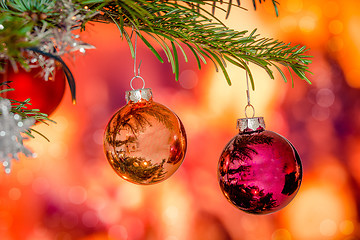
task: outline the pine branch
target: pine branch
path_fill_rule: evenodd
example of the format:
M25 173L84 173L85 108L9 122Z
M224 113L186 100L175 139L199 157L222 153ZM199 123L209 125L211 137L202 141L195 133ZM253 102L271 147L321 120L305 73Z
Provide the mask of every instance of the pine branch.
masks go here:
M274 78L273 69L279 71L284 81L288 81L282 67L310 83L305 74L308 72L308 66L311 62L306 54L307 50L305 46L295 46L273 39L261 37L255 31L237 31L226 27L216 16L218 11L222 11L228 16L232 7L240 7L240 0L186 0L182 1L168 0L118 0L114 1L100 0L64 0L60 1L48 0L37 0L33 1L19 0L0 0L0 29L0 41L5 43L0 48L0 59L5 57L13 63L17 62L26 67L27 62L22 54L22 50L28 47L47 45L47 50L62 49L57 46L51 47L51 40L54 36L52 31L69 31L75 28L85 29L85 24L90 21L109 23L115 23L122 36L127 42L134 57L134 48L131 37L134 32L129 32L128 27L137 33L140 38L162 63L164 62L155 45L161 47L165 53L167 60L171 64L176 80L179 76L179 57L180 53L187 60L186 54L183 48L185 45L195 57L199 67L208 60L212 61L217 70L221 69L228 83L232 84L226 68L229 63L246 70L249 74L252 86L254 89L254 80L247 62L260 66L267 72L270 78ZM277 0L272 0L275 11L278 16ZM257 6L257 0L252 1L255 10ZM60 51L51 54L64 54ZM258 0L260 4L265 1ZM71 23L71 27L65 25ZM67 20L75 18L74 21Z
M246 62L250 62L263 68L273 80L274 76L272 68L279 71L285 82L287 79L280 67L281 65L291 70L302 79L310 83L305 74L308 70L310 56L305 55L307 49L298 45L294 46L269 38L260 38L255 29L250 33L246 31L238 31L227 28L220 20L214 19L213 15L205 10L205 6L212 3L212 7L229 12L230 8L226 10L216 5L217 1L139 1L138 5L130 1L114 1L112 6L108 5L102 10L105 14L96 16L92 21L115 22L123 38L125 37L131 49L133 49L132 41L129 36L133 34L126 31L126 27L131 27L161 62L165 62L148 39L153 39L163 50L172 66L176 80L179 76L177 47L187 60L187 57L179 42L184 43L191 51L195 55L199 68L201 68L201 62L206 63L206 58L210 59L214 64L217 70L221 69L229 85L232 85L226 69L227 62L244 69L248 72L254 90L254 79ZM273 1L276 10L277 1ZM230 0L228 6L233 6Z

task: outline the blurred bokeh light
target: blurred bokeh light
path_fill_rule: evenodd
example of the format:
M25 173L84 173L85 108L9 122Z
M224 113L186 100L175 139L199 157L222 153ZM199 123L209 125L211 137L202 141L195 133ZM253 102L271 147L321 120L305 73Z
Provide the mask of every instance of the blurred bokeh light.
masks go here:
M88 50L84 56L78 56L76 60L67 59L76 79L78 95L78 105L72 105L69 90L52 118L58 123L47 126L39 123L35 128L49 137L50 143L40 137L25 142L37 154L37 158L21 158L13 167L11 175L0 174L0 240L45 240L49 239L112 240L274 240L351 240L360 239L359 224L360 202L360 89L360 2L356 0L339 1L281 0L279 10L280 16L276 17L270 0L259 6L256 12L252 10L251 1L241 2L249 11L232 9L229 19L224 22L238 30L258 28L261 34L295 44L305 45L310 48L309 54L314 56L310 69L314 74L309 76L312 86L295 77L295 87L283 82L280 75L272 81L262 69L251 66L255 76L256 90L250 94L257 116L264 116L269 130L276 131L290 140L297 149L302 159L304 170L303 183L297 196L287 207L276 213L263 216L249 215L240 211L227 202L219 189L216 173L218 158L224 146L236 133L236 119L243 117L246 103L246 91L245 72L229 65L229 72L234 84L230 88L221 73L216 73L210 63L198 71L196 60L190 56L188 64L181 60L179 82L175 81L170 64L161 64L141 42L138 47L138 59L142 59L141 74L146 82L146 87L152 88L155 100L169 107L183 120L188 136L188 151L183 164L177 172L165 182L151 186L140 186L129 183L118 177L108 163L103 152L103 134L106 124L115 111L125 104L124 92L131 89L129 83L133 74L133 63L127 44L122 41L115 25L105 24L88 24L86 32L82 32L82 39L96 46L97 50Z

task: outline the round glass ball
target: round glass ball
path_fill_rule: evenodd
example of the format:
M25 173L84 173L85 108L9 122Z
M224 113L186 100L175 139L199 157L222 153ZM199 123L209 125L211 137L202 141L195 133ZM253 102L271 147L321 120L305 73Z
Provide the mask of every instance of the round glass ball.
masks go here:
M165 106L153 101L151 95L143 97L141 94L146 93L149 89L144 90L132 93L127 104L114 114L106 127L104 141L104 148L106 156L111 166L120 177L132 183L145 185L158 183L167 179L179 168L184 159L187 146L187 141L184 127L178 116Z
M13 88L13 91L2 92L0 95L2 97L19 101L24 101L30 98L31 105L26 105L27 109L39 109L43 113L49 115L54 112L61 102L65 92L66 80L64 72L60 64L56 64L52 75L50 75L48 80L45 80L43 74L43 67L39 66L31 68L27 71L20 67L15 71L8 61L5 65L5 71L0 74L0 83L9 82L1 88L5 89L8 88Z
M299 155L296 150L290 142L280 135L274 132L261 129L257 131L247 131L241 132L232 139L226 146L221 154L218 166L218 178L221 190L229 202L241 210L253 214L266 214L275 212L283 208L294 198L298 191L302 180L302 166Z

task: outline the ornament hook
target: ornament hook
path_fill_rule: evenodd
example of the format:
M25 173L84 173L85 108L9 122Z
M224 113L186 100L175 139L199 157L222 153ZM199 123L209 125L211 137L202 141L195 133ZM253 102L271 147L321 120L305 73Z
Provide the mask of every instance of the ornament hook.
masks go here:
M142 89L144 89L145 85L145 81L140 75L140 69L142 61L141 60L138 67L136 66L137 58L137 32L132 29L133 32L135 32L134 52L134 77L132 78L130 82L130 88L131 86L132 90L135 90L132 84L134 79L141 79L143 83Z
M249 82L249 78L248 73L245 69L246 73L246 77L247 89L246 91L247 95L247 105L245 107L245 116L247 120L249 118L247 114L247 109L250 108L252 109L253 113L251 118L254 118L255 114L255 110L254 106L250 103L250 99ZM245 63L248 64L248 62Z

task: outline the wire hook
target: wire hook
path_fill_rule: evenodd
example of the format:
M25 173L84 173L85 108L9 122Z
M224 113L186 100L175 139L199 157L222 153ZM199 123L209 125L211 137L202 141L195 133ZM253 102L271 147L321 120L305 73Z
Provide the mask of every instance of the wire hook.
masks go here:
M142 90L145 86L145 81L140 75L140 69L142 61L141 60L138 67L136 66L137 58L137 35L138 35L136 31L134 31L134 28L132 28L132 33L135 32L135 37L134 50L134 77L131 79L130 84L130 88L131 86L132 90L135 90L132 84L134 79L141 79L143 83Z
M245 116L247 120L249 118L247 114L247 109L250 108L252 109L253 113L251 118L253 118L255 115L255 109L251 103L250 100L249 82L249 78L248 73L245 69L246 73L246 77L247 89L246 91L247 95L247 105L245 107ZM248 64L248 62L245 63Z

